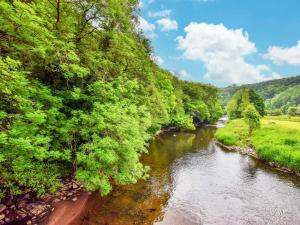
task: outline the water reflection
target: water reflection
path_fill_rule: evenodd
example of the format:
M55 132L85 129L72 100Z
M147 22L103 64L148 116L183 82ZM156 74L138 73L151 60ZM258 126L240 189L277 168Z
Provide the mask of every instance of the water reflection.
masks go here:
M203 224L300 224L300 180L270 170L260 163L240 154L225 152L215 145L213 141L215 127L209 127L189 133L163 133L150 143L150 154L143 158L143 162L152 168L150 180L141 181L134 185L119 187L104 199L95 194L88 204L86 215L77 224L88 225L96 225L107 224L111 225L148 224L192 225Z

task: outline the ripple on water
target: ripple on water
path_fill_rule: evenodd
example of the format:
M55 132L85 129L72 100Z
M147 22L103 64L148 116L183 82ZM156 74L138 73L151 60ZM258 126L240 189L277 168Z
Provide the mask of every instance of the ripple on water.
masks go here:
M214 127L209 127L190 133L165 133L156 138L150 145L150 153L142 160L152 167L151 178L147 181L141 181L134 185L130 185L119 188L107 197L103 198L95 196L90 202L85 221L80 221L79 224L98 225L104 224L115 225L147 224L166 225L208 225L212 224L223 225L250 225L254 224L265 225L300 225L300 180L274 171L247 156L223 151L213 143Z

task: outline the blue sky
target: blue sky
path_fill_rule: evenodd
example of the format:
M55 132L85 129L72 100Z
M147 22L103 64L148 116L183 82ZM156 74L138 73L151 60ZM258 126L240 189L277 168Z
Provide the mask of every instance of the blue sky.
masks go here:
M167 0L141 0L140 27L151 40L154 50L154 58L161 66L174 72L184 79L214 84L220 86L224 86L235 83L239 84L246 83L252 83L270 79L296 75L300 74L300 0L294 0Z

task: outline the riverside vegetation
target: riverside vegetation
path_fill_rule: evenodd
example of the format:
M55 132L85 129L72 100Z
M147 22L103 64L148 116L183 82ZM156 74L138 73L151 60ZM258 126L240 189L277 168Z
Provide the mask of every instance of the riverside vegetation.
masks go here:
M225 127L220 129L216 133L216 139L226 145L232 146L233 145L240 146L245 148L250 147L254 148L259 158L266 161L271 161L276 163L281 166L288 168L293 171L300 173L300 117L284 116L267 116L260 118L258 114L263 117L262 111L258 111L263 108L261 98L257 98L256 101L250 101L251 97L250 92L256 97L253 90L245 89L241 89L231 99L228 104L227 110L231 120L227 123ZM255 125L251 128L247 111L249 106L252 107L252 119L250 119Z
M27 193L34 193L38 196L57 191L65 178L73 177L88 190L99 190L103 196L112 190L112 184L118 185L132 183L147 176L148 168L140 163L139 158L146 150L147 141L161 129L170 126L193 129L193 120L199 123L216 121L223 113L219 100L218 89L210 85L181 81L171 73L158 67L153 60L153 54L149 41L137 27L138 19L138 0L74 1L52 0L45 1L35 0L1 0L0 9L0 137L0 198Z
M232 85L228 87L221 89L222 100L224 107L236 92L244 88L248 88L252 89L264 98L265 102L266 114L271 115L280 115L289 113L289 108L292 108L291 115L300 115L300 76L294 76L296 77L291 77L274 80L267 81L254 84L242 85L243 86Z

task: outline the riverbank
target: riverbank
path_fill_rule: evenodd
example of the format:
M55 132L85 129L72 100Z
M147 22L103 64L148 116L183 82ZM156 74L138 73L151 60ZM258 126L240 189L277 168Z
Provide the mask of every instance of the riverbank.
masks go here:
M261 128L255 131L254 132L252 137L248 137L248 132L246 123L241 119L232 120L223 128L219 129L216 133L216 139L226 147L240 151L239 149L251 149L256 152L253 156L265 162L271 166L290 173L300 174L300 122L298 118L279 116L281 117L266 117L261 119Z
M216 141L216 144L224 150L226 151L235 152L245 155L249 156L257 160L258 160L274 169L284 173L293 174L299 176L300 176L300 173L298 173L286 167L284 167L277 163L273 161L266 161L260 158L257 154L255 149L248 147L249 148L245 148L238 146L234 146L225 145L222 143L218 141Z
M42 224L51 213L55 214L56 211L61 211L62 205L63 206L62 202L67 204L79 202L79 204L73 204L77 205L78 210L73 210L72 206L73 215L70 213L63 215L66 221L71 220L74 216L74 212L78 212L81 204L82 206L87 199L87 194L82 194L86 192L83 186L82 186L75 181L71 179L66 179L63 184L59 191L54 194L49 194L40 198L36 197L34 194L30 193L16 197L12 197L8 199L4 199L0 206L0 225L7 224L13 225L18 224L22 225L25 224ZM61 223L53 223L54 219L50 219L48 224L63 224ZM72 224L70 223L62 223L65 224Z
M86 191L84 187L74 180L68 178L62 181L62 187L56 192L52 194L48 194L39 198L33 193L28 193L18 196L12 196L9 198L3 199L0 203L0 225L23 225L27 224L33 225L37 224L50 225L72 225L74 220L76 220L84 211L84 207L91 193ZM195 130L173 127L166 127L168 128L162 129L153 136L153 139L163 133L184 131L187 132L192 132Z
M116 187L109 196L101 197L97 192L90 197L84 213L73 225L86 224L84 225L99 224L166 224L178 225L187 224L242 224L246 222L250 224L298 224L300 217L295 202L300 201L300 178L271 169L253 158L237 153L225 151L216 145L213 139L216 128L212 126L207 126L192 132L166 132L153 139L149 144L149 154L143 157L143 162L151 167L149 180L142 180L135 184Z
M78 197L77 201L63 201L55 205L55 210L41 223L44 225L74 225L75 221L77 221L80 217L85 211L86 205L90 196L90 193L86 192L82 192Z

